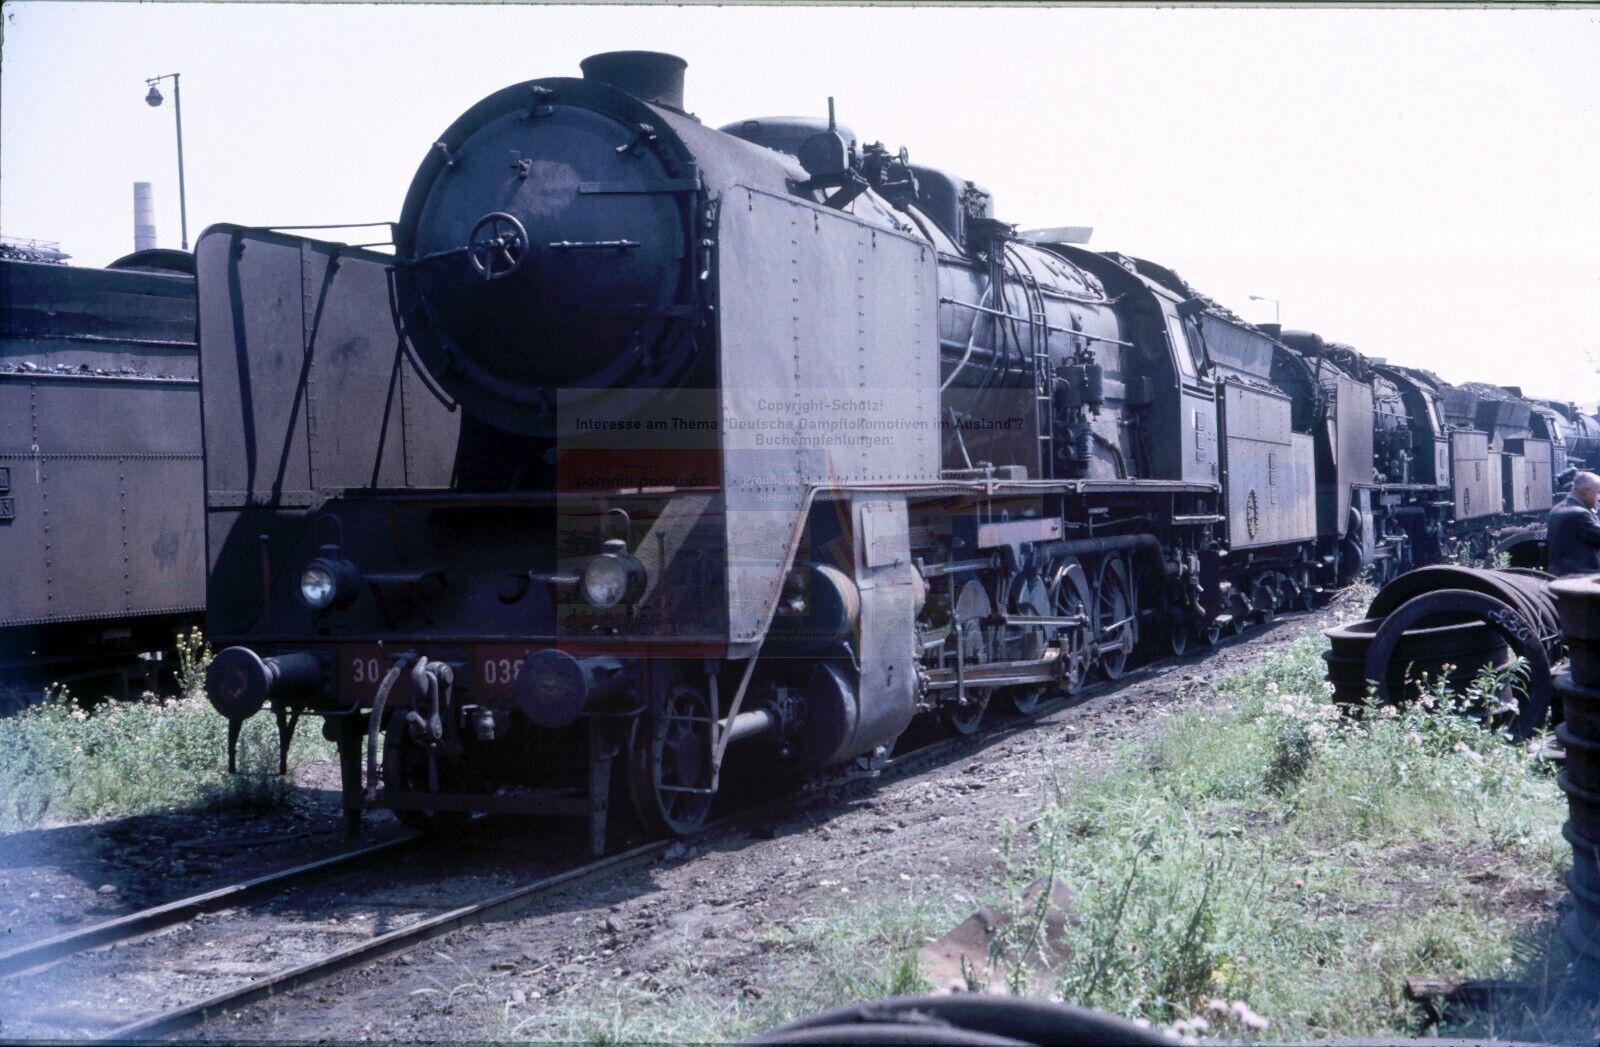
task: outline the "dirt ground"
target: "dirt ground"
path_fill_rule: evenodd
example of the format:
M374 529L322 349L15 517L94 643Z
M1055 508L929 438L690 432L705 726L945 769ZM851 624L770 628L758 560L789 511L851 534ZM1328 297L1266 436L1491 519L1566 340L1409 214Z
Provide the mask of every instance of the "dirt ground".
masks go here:
M300 769L288 804L266 811L240 810L127 817L95 823L23 831L0 835L0 951L164 902L319 858L347 847L339 811L336 768L317 763ZM389 815L380 815L369 819L371 840L385 839L402 831Z
M524 1019L559 1004L564 994L602 981L662 971L683 958L686 941L693 941L697 977L732 994L760 992L751 982L762 966L762 939L775 928L848 906L850 898L909 881L947 885L955 902L976 904L981 885L992 883L1003 822L1026 823L1038 808L1051 769L1066 765L1091 773L1109 763L1119 743L1143 737L1205 693L1204 684L1332 622L1332 611L1287 620L1212 654L1127 678L1116 688L1027 725L975 741L917 774L848 786L775 820L760 821L711 836L647 868L624 872L551 895L522 917L456 932L403 955L331 978L202 1026L187 1035L194 1039L480 1040ZM470 995L439 991L472 984ZM55 877L83 881L83 875L58 871ZM218 837L241 826L217 826Z

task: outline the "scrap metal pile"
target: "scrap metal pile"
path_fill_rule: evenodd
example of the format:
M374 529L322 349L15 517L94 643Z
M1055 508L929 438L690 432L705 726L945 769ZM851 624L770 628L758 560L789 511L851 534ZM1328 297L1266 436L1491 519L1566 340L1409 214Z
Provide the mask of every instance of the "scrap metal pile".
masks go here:
M1520 659L1522 678L1504 686L1501 695L1508 728L1515 737L1527 737L1544 725L1551 703L1552 664L1560 657L1562 641L1555 603L1549 591L1550 575L1527 569L1488 570L1438 564L1409 572L1380 590L1369 607L1367 619L1326 630L1332 646L1325 656L1336 703L1353 705L1365 702L1371 687L1380 703L1396 703L1414 699L1424 687L1442 682L1460 693L1488 668L1503 676Z

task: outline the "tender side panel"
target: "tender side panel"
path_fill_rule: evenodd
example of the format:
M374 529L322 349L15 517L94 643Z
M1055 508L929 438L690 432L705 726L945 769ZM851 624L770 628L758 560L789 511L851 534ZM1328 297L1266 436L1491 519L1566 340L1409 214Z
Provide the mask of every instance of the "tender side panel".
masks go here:
M723 480L727 510L730 642L758 640L783 585L788 550L797 532L808 487L838 482L933 482L939 478L937 287L935 255L928 244L861 223L848 215L739 186L722 198L718 249L720 302L719 354L724 432Z
M1554 449L1551 441L1528 438L1508 441L1508 450L1514 453L1505 456L1508 463L1520 456L1521 465L1507 467L1520 472L1520 477L1509 472L1507 478L1511 485L1507 493L1508 504L1513 512L1545 512L1552 506L1554 487L1553 474Z
M1527 512L1530 499L1528 462L1521 454L1503 454L1501 458L1503 490L1502 495L1507 511L1514 513Z
M198 388L195 382L0 374L0 573L5 579L0 600L0 626L199 610L203 600L204 543L201 522Z
M1313 457L1310 438L1297 443L1291 428L1291 407L1289 398L1280 392L1228 382L1223 387L1224 464L1230 543L1237 550L1315 539L1315 513L1309 487Z
M1371 386L1339 373L1336 377L1336 474L1332 498L1324 498L1321 512L1325 533L1347 534L1351 521L1349 512L1354 486L1372 483L1374 478L1374 410Z
M1501 479L1498 462L1491 462L1487 447L1487 434L1466 429L1451 432L1451 474L1454 480L1455 519L1464 520L1499 513L1501 500Z

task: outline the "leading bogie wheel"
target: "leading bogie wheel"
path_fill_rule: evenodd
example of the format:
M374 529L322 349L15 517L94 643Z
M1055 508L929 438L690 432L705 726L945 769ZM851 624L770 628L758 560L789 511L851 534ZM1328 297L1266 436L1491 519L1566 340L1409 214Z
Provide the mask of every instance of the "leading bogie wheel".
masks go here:
M711 786L712 726L710 703L703 691L687 683L672 684L658 711L635 720L629 735L627 778L634 810L646 829L657 835L685 835L702 827L712 804Z

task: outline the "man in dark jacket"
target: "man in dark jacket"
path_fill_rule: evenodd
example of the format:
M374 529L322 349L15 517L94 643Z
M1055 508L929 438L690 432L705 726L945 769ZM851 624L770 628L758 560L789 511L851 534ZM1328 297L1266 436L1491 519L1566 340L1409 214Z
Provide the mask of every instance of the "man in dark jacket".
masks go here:
M1600 573L1600 523L1595 514L1595 506L1600 500L1600 476L1590 472L1579 472L1574 479L1571 492L1550 511L1547 526L1547 541L1549 572L1558 576L1578 574Z

